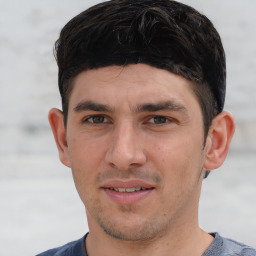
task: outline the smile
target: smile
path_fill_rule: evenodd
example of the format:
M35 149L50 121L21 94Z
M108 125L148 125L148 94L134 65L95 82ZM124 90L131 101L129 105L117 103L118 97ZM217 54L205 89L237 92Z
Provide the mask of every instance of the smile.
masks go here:
M131 193L139 191L149 190L151 188L137 187L135 188L107 188L109 189L117 192L124 193Z
M108 188L103 188L103 191L105 191L105 193L110 200L118 204L134 204L145 199L151 195L151 193L156 189L153 187L148 188L142 187L125 187L127 188L119 187L106 187Z
M138 203L155 194L156 187L151 183L138 179L132 179L124 180L116 179L112 179L102 184L101 188L104 192L108 199L117 204L133 204Z

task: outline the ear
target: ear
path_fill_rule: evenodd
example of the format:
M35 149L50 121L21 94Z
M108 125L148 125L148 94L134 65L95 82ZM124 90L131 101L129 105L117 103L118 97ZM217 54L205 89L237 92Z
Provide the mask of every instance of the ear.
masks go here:
M50 110L48 116L49 121L55 140L58 149L60 161L65 165L69 167L70 167L70 163L68 151L68 146L66 138L66 128L64 124L64 120L63 113L59 110L55 108L54 108Z
M205 152L205 158L204 167L206 170L210 170L215 169L221 166L225 159L227 155L232 137L235 130L235 123L232 114L228 112L222 112L213 119L211 127L210 127L206 141Z

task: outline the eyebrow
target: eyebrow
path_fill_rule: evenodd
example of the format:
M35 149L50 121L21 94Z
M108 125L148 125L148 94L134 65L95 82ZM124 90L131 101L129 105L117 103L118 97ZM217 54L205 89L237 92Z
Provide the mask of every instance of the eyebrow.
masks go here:
M113 112L113 109L106 105L99 103L98 103L91 101L83 101L81 102L80 102L75 106L73 110L76 112L80 112L88 110L96 111L109 112Z
M154 112L161 111L165 110L178 112L179 111L184 113L187 114L187 110L185 106L179 103L172 100L160 102L152 103L147 103L139 104L139 105L135 107L134 112L138 113L141 112ZM113 113L114 111L110 106L92 101L88 100L80 102L72 109L76 112L89 111L87 110L102 112L108 112Z
M172 100L168 100L170 101L166 101L154 103L149 103L141 104L136 107L136 112L155 112L165 110L178 112L185 112L183 113L187 114L187 108L183 105L179 103Z

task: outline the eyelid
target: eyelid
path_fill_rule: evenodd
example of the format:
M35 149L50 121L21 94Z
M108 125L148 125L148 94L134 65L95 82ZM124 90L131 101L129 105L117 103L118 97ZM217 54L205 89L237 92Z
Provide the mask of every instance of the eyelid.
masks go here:
M105 115L101 114L95 114L87 116L86 117L82 119L82 123L89 123L94 125L95 124L101 124L108 123L110 120L110 118ZM95 123L88 120L95 117L103 117L105 120L103 122Z
M147 120L148 120L147 122L151 124L162 125L170 123L175 122L175 119L167 116L161 115L154 115L150 116ZM166 120L166 122L158 124L155 123L150 121L151 120L155 118L165 118Z

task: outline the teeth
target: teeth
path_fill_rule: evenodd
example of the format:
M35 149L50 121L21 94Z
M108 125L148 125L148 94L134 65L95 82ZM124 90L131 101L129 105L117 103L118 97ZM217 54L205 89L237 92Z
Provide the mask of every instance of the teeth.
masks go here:
M125 189L125 192L132 193L130 192L135 192L136 190L136 188L129 188Z
M123 193L127 190L124 188L115 188L115 191Z
M109 189L113 190L117 192L124 193L130 193L142 190L146 190L146 188L141 187L137 187L135 188L111 188Z

